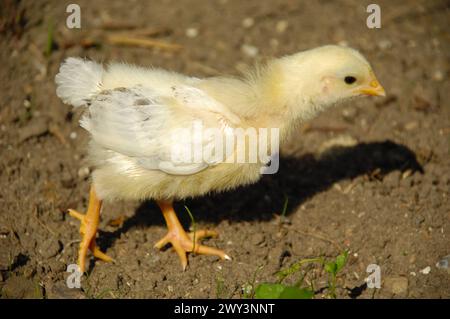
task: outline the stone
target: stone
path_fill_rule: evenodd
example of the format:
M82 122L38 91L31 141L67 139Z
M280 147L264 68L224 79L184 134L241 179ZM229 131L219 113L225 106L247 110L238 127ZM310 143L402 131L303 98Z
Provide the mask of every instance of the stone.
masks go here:
M260 50L256 47L251 45L245 44L243 45L242 45L241 49L244 54L249 57L256 57L258 55L259 51Z
M432 267L428 266L419 271L421 273L425 275L427 275L431 272L431 268Z
M251 28L254 24L255 22L253 18L249 17L245 18L242 22L242 26L245 28Z
M190 38L194 38L198 36L199 32L197 28L190 28L186 29L186 36Z
M284 20L281 20L276 23L276 31L279 33L283 33L287 30L288 26L289 26L288 21Z
M436 267L442 269L450 269L449 265L450 263L450 255L448 255L444 257L439 261L437 262Z

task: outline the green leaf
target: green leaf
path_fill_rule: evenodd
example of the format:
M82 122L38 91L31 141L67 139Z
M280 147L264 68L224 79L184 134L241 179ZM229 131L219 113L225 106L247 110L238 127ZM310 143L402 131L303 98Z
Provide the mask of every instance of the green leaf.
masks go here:
M300 288L293 286L287 286L280 284L263 283L257 286L255 290L255 298L260 299L312 299L315 293L311 289L305 288Z
M337 264L334 262L328 262L330 263L326 263L324 267L325 271L331 274L336 274L337 270Z
M281 284L276 284L265 283L258 285L255 290L255 298L260 299L278 299L280 295L283 291L285 288L285 286Z
M284 289L281 293L278 298L281 299L312 299L314 295L313 291L307 288L300 288L292 286L289 286L284 288Z
M345 252L336 257L336 273L340 271L345 265L347 261L348 255L348 251L345 251Z

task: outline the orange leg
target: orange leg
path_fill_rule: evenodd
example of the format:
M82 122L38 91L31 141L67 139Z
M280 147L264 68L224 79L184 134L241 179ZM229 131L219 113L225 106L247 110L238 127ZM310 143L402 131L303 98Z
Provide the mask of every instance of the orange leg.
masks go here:
M82 214L72 209L69 209L69 214L81 221L80 230L82 237L78 254L78 265L81 272L85 272L86 257L89 248L95 257L107 262L111 262L113 259L100 251L95 242L95 236L96 236L99 223L101 206L102 206L102 201L98 199L93 186L91 186L87 214Z
M193 252L199 254L218 256L222 259L231 260L231 258L222 251L217 249L199 244L199 240L206 237L217 237L217 232L209 230L201 230L189 234L185 232L174 211L172 203L167 201L156 201L161 209L168 228L168 233L160 240L155 245L156 248L161 249L170 242L180 258L183 269L184 271L186 268L188 263L186 254L189 252Z

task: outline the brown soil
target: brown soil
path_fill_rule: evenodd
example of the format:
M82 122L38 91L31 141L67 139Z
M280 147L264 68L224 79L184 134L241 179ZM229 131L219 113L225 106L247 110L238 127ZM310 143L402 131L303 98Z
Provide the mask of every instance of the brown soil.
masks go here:
M330 259L348 248L351 257L338 279L338 296L362 298L450 298L450 276L448 270L436 267L436 263L450 253L450 156L449 5L449 1L377 1L382 10L382 29L368 29L365 24L368 1L199 1L79 1L82 11L82 29L77 31L66 28L65 1L5 1L1 8L0 69L0 295L11 298L72 298L103 297L188 298L243 297L242 288L255 283L276 281L275 272L305 258L323 256ZM212 257L190 256L188 270L183 273L178 259L171 249L157 252L152 245L166 232L162 217L155 203L122 202L105 205L98 241L101 247L117 261L111 265L91 259L88 276L83 277L81 290L66 288L67 265L76 261L79 240L78 223L66 214L67 208L86 209L89 180L85 161L87 133L78 126L79 113L74 113L55 96L54 77L62 60L68 56L86 56L100 61L121 60L142 65L153 65L198 76L237 72L257 59L291 53L325 44L345 43L362 51L369 60L388 94L387 98L356 100L329 111L301 128L294 140L284 146L280 172L272 176L265 176L260 183L231 192L178 203L179 216L187 228L191 222L182 205L187 205L195 216L197 227L217 228L221 237L208 240L208 244L225 249L234 259L226 263ZM113 46L103 36L120 32L138 32L127 28L150 29L154 39L182 45L182 51ZM366 267L373 262L381 267L382 288L377 290L365 288ZM325 274L315 267L311 279L318 290L316 298L327 297ZM244 43L260 49L256 58L248 56L241 48ZM53 48L45 55L50 25L54 25ZM185 35L188 28L197 28L196 38ZM289 201L286 216L280 217L286 197ZM113 30L109 21L114 21L118 30ZM431 271L420 272L429 266Z

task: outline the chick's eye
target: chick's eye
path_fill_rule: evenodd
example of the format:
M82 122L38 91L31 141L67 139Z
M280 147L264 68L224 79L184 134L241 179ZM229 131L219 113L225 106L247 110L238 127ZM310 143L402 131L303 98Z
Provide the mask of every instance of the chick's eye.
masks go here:
M356 78L352 76L346 76L344 79L345 83L348 84L354 84L352 83L356 82Z

